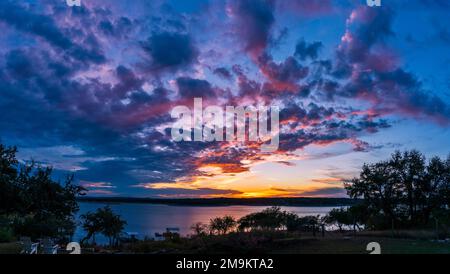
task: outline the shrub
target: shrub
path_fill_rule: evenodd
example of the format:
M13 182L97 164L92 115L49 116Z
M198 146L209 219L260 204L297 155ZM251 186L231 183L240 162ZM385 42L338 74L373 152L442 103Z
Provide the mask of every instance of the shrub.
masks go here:
M14 241L15 239L12 229L8 227L0 227L0 243L5 243Z

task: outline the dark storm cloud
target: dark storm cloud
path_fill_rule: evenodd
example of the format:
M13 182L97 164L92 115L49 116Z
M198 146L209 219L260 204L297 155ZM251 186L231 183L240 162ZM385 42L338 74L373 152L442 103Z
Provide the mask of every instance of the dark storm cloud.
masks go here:
M303 40L299 41L296 46L294 55L302 60L306 60L308 58L315 59L318 57L319 51L323 46L321 42L318 42L308 43Z
M139 141L120 144L127 147L118 148L118 152L108 149L107 155L118 155L112 160L84 162L83 165L86 169L77 172L77 178L81 180L94 181L107 181L120 186L127 186L132 184L158 182L162 181L167 182L172 182L176 177L187 176L193 171L195 166L188 157L193 151L186 147L184 152L180 152L176 146L169 145L169 142L164 142L165 136L160 136L152 142L146 142L147 144L151 143L154 145L147 148L139 148ZM155 150L157 145L164 149L162 150ZM113 145L118 144L116 140Z
M449 106L438 97L423 89L420 79L400 66L394 53L388 47L388 40L395 37L392 26L394 13L387 8L376 9L356 8L348 20L347 30L336 52L336 56L325 60L319 58L322 43L299 41L292 56L278 58L272 50L278 43L272 43L275 24L275 13L294 12L299 15L317 14L329 11L329 1L278 1L251 0L229 2L233 38L237 38L237 46L242 47L252 58L252 67L246 67L247 59L239 57L227 64L204 64L201 50L209 37L185 32L192 29L184 21L197 19L183 15L174 21L165 14L158 18L154 16L137 21L92 3L89 7L68 9L61 0L37 9L15 1L1 1L0 6L0 24L13 33L7 37L7 46L0 51L0 107L2 114L0 121L0 136L9 143L27 147L71 146L80 150L82 155L68 155L78 160L77 179L93 182L102 182L116 186L118 192L127 190L131 184L146 185L161 182L175 182L182 177L206 176L197 169L209 163L221 168L224 173L231 174L249 171L249 167L242 164L242 159L263 160L259 152L259 144L251 143L246 146L234 146L216 142L172 142L169 127L173 120L169 115L171 107L194 97L221 100L233 105L280 102L284 107L279 115L283 130L280 137L280 154L290 154L311 144L326 145L336 142L349 142L355 151L368 151L377 147L358 139L364 136L392 126L381 116L393 113L411 117L434 119L445 124L450 118ZM241 194L235 190L197 189L147 189L148 194L182 196ZM199 79L188 70L195 64L200 67L217 68L212 72L221 78L230 80L236 78L236 96L232 97L227 90L235 88L233 80L219 83L231 85L223 90L218 88L212 79ZM363 100L370 103L370 109L349 109L340 104L347 99ZM322 189L309 194L332 194ZM167 72L161 78L158 72ZM210 28L217 31L216 24Z
M327 108L311 102L306 108L291 101L283 110L280 114L280 121L285 127L289 128L288 132L282 132L280 136L280 150L285 151L292 151L303 148L312 144L325 145L337 142L347 142L353 145L355 151L365 151L370 148L369 144L359 141L358 137L365 134L377 132L377 131L391 126L386 120L374 117L364 116L363 117L352 115L351 112L338 111L331 107ZM300 126L302 127L302 129L293 130Z
M235 30L241 41L244 41L244 49L256 58L262 53L268 44L271 38L271 30L275 20L274 16L275 0L252 0L244 1L234 0L229 2L234 18Z
M415 117L420 117L427 116L441 123L448 123L450 120L450 106L439 97L424 89L422 85L414 75L400 68L395 70L387 72L361 72L353 77L352 81L342 87L337 94L341 96L349 97L353 97L369 101L374 104L374 109L381 114L398 113Z
M146 143L140 138L133 137L143 126L152 127L157 123L167 122L159 115L166 112L163 105L168 104L167 95L170 91L163 88L155 88L151 94L142 91L143 80L130 68L119 64L113 75L116 81L115 85L102 83L95 78L85 78L82 83L69 78L92 64L98 63L100 59L65 38L65 30L61 29L50 17L38 15L21 9L12 11L17 13L19 19L30 18L28 24L17 22L11 17L3 18L10 26L47 41L48 45L36 40L39 46L14 49L4 54L4 66L0 72L0 104L2 111L2 118L0 122L0 131L3 141L25 147L73 146L81 151L82 155L75 155L83 169L76 172L76 178L88 181L102 181L107 180L124 189L132 182L136 183L157 180L171 181L180 176L188 175L194 166L188 159L198 148L184 148L184 161L179 159L175 165L171 161L178 159L180 150L171 143L168 135L152 134L155 139ZM80 32L79 35L87 35L84 40L101 48L97 39L87 32ZM144 172L146 170L166 170L157 178ZM109 34L118 34L116 25ZM107 31L109 27L106 23L102 31ZM127 25L127 20L118 20ZM36 26L38 22L45 23L41 26ZM125 99L129 100L128 104L122 103ZM123 131L123 126L127 126L127 132ZM68 51L59 51L60 48Z
M315 123L323 121L325 119L327 119L336 114L335 110L332 108L327 108L323 106L319 106L315 103L311 103L306 107L296 104L298 103L289 102L283 109L280 114L280 121L289 121L295 123L296 125L300 124L305 125L310 125L311 123Z
M134 72L130 69L124 66L118 66L116 69L116 75L119 82L113 89L113 94L121 98L123 98L123 97L127 92L140 89L143 83L143 80L137 77ZM108 94L109 97L112 94Z
M262 84L257 81L248 78L247 76L239 65L234 65L232 68L233 73L237 76L237 82L238 86L239 96L243 97L248 96L255 96L260 94L261 90L261 85Z
M102 31L104 35L116 37L126 37L128 32L130 32L133 26L132 25L133 23L129 18L125 17L121 17L117 20L113 21L111 21L107 19L101 21L98 25L98 29Z
M81 82L67 78L77 73L83 67L76 62L66 62L64 56L52 55L39 50L13 50L6 54L6 62L4 78L15 84L13 88L24 90L18 93L25 97L30 96L41 100L40 104L52 106L61 111L65 111L70 114L94 122L127 128L134 127L157 117L162 121L158 115L164 112L171 106L167 96L171 92L163 88L157 88L150 94L142 90L142 86L144 82L133 70L124 66L118 66L114 71L117 82L113 85L100 82L95 78L89 78ZM159 105L148 108L155 103Z
M8 53L7 53L5 57L6 61L6 70L12 77L20 79L21 78L29 78L35 75L36 71L36 61L30 60L30 56L27 56L26 52L19 50L14 50Z
M0 3L0 20L13 27L19 31L43 39L59 50L64 50L67 54L67 55L80 61L86 62L101 63L106 61L106 58L100 48L90 47L84 47L81 45L74 42L70 37L71 30L67 29L63 29L59 27L51 15L39 14L31 12L26 6L22 5L16 1L11 1L7 0ZM91 37L91 39L95 39L95 37ZM85 42L89 42L87 39Z
M49 16L47 16L30 12L27 8L16 1L5 0L0 3L0 20L14 27L20 31L41 37L50 43L60 48L65 49L72 48L73 44L69 38L65 36L57 26L55 21Z
M377 132L381 129L388 128L392 126L387 122L388 121L383 119L376 121L373 120L373 119L366 117L357 122L357 124L360 128L365 130L371 133L373 133Z
M154 33L147 41L142 43L142 47L147 54L151 57L151 64L149 65L151 69L158 70L165 69L176 70L182 67L195 63L198 55L198 51L189 35L180 33L168 32L164 32L160 33Z
M348 77L351 73L352 64L358 64L366 69L380 70L384 63L387 66L391 64L383 62L389 61L386 56L374 55L372 48L378 44L383 45L384 41L389 37L393 35L392 27L393 13L389 8L385 7L377 9L361 6L353 11L351 17L347 23L347 30L342 39L343 41L337 51L337 63L335 67L334 75Z
M395 56L385 44L387 38L393 35L392 26L394 13L388 8L373 9L366 7L359 7L353 11L347 26L347 30L337 51L337 60L335 67L334 75L347 77L352 76L346 84L336 90L335 95L360 99L371 102L375 111L381 114L398 113L415 117L428 117L440 123L450 123L450 106L440 98L423 88L422 83L411 73L406 71L396 63ZM330 97L334 95L327 93Z
M217 68L212 72L215 74L219 76L224 79L229 80L233 77L232 76L231 72L227 69L223 67L219 67L221 68Z
M294 84L298 82L299 80L304 78L308 75L309 69L303 66L292 57L288 57L284 62L278 64L273 61L271 57L267 55L264 55L259 58L259 62L260 68L263 72L270 80L275 81L281 83L289 83Z
M187 77L179 77L176 81L179 91L179 95L183 98L187 98L192 99L195 97L203 98L214 97L215 92L211 85L208 81L204 80L195 79Z

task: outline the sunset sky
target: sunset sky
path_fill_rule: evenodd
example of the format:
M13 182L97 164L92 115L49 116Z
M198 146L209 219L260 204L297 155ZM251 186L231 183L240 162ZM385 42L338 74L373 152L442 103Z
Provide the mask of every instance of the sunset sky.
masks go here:
M64 0L1 0L0 5L0 142L7 145L18 145L20 160L26 161L32 158L43 165L53 165L57 179L74 172L76 181L90 190L89 195L152 197L240 197L299 196L344 197L343 181L357 175L362 165L387 158L394 150L417 149L429 156L436 155L446 157L450 150L450 0L382 1L382 7L367 7L365 0L177 0L163 1L81 0L82 7L68 7ZM266 154L260 152L260 142L173 142L169 130L175 121L169 114L176 105L192 106L194 96L202 98L204 105L237 106L262 105L280 107L280 145L278 151Z

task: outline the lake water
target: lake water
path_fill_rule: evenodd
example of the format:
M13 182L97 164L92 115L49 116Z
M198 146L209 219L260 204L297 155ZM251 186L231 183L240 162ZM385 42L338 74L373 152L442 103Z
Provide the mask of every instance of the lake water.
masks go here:
M208 223L210 219L219 216L230 215L237 219L242 217L250 213L257 212L267 208L267 206L217 206L211 207L201 206L178 206L154 204L104 203L81 202L78 216L87 212L109 205L115 213L120 215L127 221L126 232L136 232L139 234L138 238L142 238L146 236L154 237L155 232L161 233L165 231L167 227L179 227L181 235L186 235L192 233L190 230L191 225L198 222ZM314 215L324 215L330 211L334 207L280 207L284 210L298 214L299 216ZM79 241L85 236L85 232L78 226L74 236L74 240ZM100 243L104 243L107 241L98 234L95 239Z

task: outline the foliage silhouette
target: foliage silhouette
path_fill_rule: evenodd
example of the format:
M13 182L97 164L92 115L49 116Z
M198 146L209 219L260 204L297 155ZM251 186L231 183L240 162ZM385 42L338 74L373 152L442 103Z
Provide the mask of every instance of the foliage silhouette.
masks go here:
M15 235L28 236L35 238L42 237L47 237L70 238L74 231L75 227L75 214L78 210L77 196L84 195L85 189L79 186L74 184L72 175L68 175L64 183L54 181L52 177L52 168L39 165L32 161L28 163L22 164L16 159L17 147L6 147L0 143L0 215L8 219L12 227Z

